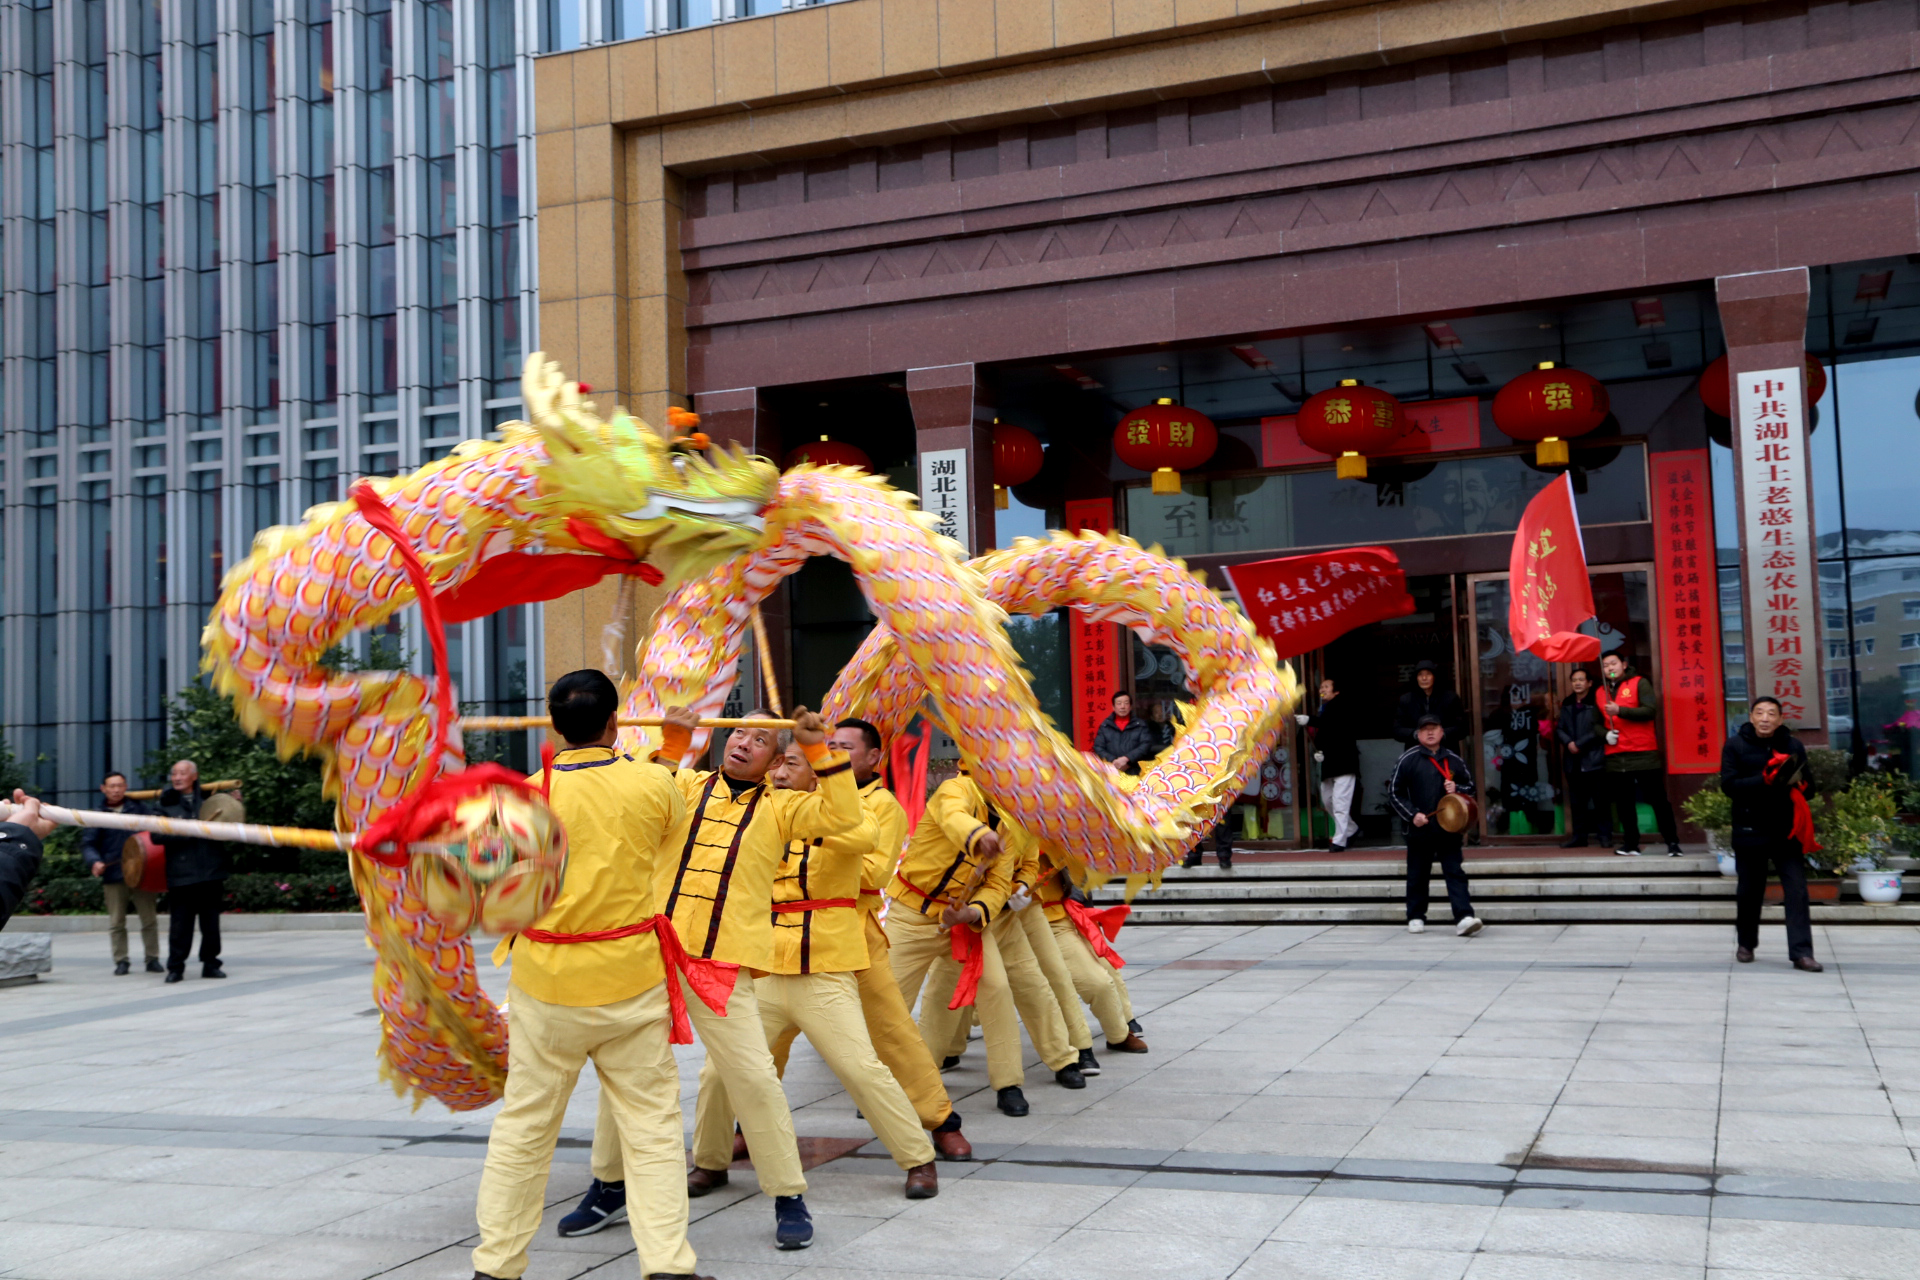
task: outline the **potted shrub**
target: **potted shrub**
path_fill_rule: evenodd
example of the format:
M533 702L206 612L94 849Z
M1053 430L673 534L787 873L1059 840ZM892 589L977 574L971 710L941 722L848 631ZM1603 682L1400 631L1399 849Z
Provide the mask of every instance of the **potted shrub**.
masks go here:
M1731 801L1715 780L1696 792L1685 801L1681 809L1687 820L1705 833L1709 851L1714 855L1721 875L1731 878L1738 874L1730 842L1731 822Z
M1814 807L1816 833L1824 849L1810 856L1810 862L1834 875L1854 873L1862 899L1868 902L1899 902L1903 891L1900 872L1886 869L1903 781L1885 774L1869 773L1857 776L1849 786L1816 800Z

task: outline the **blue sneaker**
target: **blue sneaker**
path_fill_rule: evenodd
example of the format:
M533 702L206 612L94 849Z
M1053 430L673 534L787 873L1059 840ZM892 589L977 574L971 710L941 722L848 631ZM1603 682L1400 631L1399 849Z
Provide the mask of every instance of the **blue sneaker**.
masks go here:
M627 1216L625 1182L604 1182L594 1179L584 1197L574 1210L560 1220L556 1232L564 1238L591 1234L625 1220Z
M776 1243L780 1250L799 1250L811 1245L814 1233L811 1218L801 1195L775 1197Z

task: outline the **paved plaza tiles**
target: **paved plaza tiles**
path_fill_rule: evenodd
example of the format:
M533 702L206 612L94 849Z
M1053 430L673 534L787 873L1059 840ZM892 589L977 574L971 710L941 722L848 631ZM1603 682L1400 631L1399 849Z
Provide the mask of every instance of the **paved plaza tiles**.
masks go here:
M1731 928L1683 926L1494 927L1473 941L1374 926L1132 928L1120 936L1150 1056L1103 1055L1106 1072L1072 1093L1029 1070L1030 1118L995 1113L978 1044L949 1079L980 1161L941 1167L941 1196L911 1205L877 1143L810 1171L817 1244L801 1254L771 1248L771 1210L743 1169L726 1192L693 1202L701 1270L731 1280L973 1277L1279 1280L1283 1277L1657 1280L1920 1276L1920 930L1829 927L1816 935L1825 975L1790 971L1778 927L1766 929L1759 964L1733 964ZM474 1198L489 1113L415 1112L375 1078L370 954L351 932L230 934L225 983L111 977L104 937L59 935L51 978L0 992L0 1276L38 1280L467 1278ZM596 1086L587 1072L571 1106L529 1277L636 1276L626 1229L561 1241L551 1227L583 1189ZM787 1078L800 1134L825 1139L869 1136L845 1095L803 1044ZM699 1048L680 1050L689 1119Z

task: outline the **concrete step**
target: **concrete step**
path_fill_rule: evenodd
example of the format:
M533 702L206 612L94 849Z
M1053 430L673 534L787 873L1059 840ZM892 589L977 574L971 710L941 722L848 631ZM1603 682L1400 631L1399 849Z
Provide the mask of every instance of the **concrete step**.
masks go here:
M1734 923L1736 907L1731 899L1630 901L1492 901L1474 906L1480 918L1492 924L1641 923ZM1406 912L1401 902L1359 902L1348 904L1269 904L1161 905L1137 899L1127 925L1307 924L1370 923L1404 925ZM1882 905L1854 903L1812 904L1811 913L1814 924L1920 925L1920 902ZM1437 891L1428 918L1435 927L1452 919L1443 891ZM1784 919L1782 907L1764 907L1762 921L1777 923Z
M1231 905L1255 902L1297 903L1314 901L1399 900L1404 892L1404 877L1378 877L1365 880L1328 880L1218 881L1203 883L1167 883L1136 898L1136 902ZM1575 878L1484 877L1468 869L1475 897L1524 898L1733 898L1735 881L1719 877L1634 878L1611 876ZM1435 893L1444 895L1444 880L1437 877L1432 880Z
M1672 858L1663 854L1628 857L1609 854L1601 856L1564 856L1468 857L1466 871L1475 879L1498 876L1606 876L1639 877L1718 876L1717 861L1711 856L1691 853ZM1169 868L1163 882L1250 882L1282 880L1401 878L1405 874L1404 851L1383 849L1379 858L1337 860L1236 863L1231 871L1221 871L1210 857L1201 868Z

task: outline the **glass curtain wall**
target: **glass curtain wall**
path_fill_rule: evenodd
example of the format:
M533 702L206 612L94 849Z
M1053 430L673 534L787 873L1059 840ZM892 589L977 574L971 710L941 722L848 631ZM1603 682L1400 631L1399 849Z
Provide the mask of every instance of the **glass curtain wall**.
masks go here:
M44 790L66 803L86 803L105 768L137 770L163 737L166 699L199 671L200 633L223 576L262 530L343 495L354 478L409 470L517 415L520 355L532 346L534 279L524 253L535 215L519 185L532 160L525 95L538 18L534 0L0 0L0 551L16 569L0 589L0 730ZM527 669L539 669L537 609L459 629L461 697L507 713L528 710ZM399 645L418 669L426 659L405 618Z
M563 51L589 45L776 13L836 0L534 0L542 52Z

